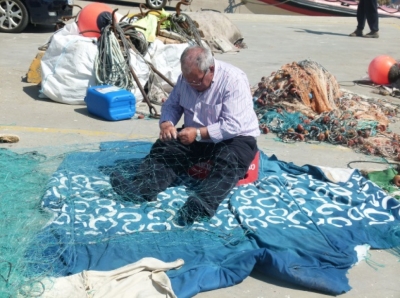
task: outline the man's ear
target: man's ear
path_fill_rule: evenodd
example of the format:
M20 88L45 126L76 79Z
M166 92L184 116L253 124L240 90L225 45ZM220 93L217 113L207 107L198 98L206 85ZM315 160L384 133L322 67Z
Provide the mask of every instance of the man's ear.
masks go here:
M211 73L214 73L215 69L215 65L213 65L209 67Z

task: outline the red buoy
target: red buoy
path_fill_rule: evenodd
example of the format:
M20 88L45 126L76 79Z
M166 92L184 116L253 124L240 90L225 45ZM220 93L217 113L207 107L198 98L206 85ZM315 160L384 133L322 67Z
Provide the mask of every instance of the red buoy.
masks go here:
M102 27L106 26L108 23L107 17L111 21L111 15L112 11L113 11L111 7L103 3L94 2L89 4L82 9L79 14L77 24L78 22L78 27L82 35L86 37L99 37L101 32Z
M383 55L382 55L375 57L370 63L368 69L368 73L371 80L373 82L376 84L382 85L389 84L389 72L392 66L396 64L397 63L395 59L389 56Z

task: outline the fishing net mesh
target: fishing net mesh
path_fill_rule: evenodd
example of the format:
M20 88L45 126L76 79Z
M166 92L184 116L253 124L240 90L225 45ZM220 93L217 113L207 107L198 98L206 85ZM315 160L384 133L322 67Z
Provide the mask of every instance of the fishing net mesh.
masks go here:
M1 148L0 153L0 163L2 170L0 173L0 223L1 227L0 238L0 297L15 297L20 290L22 294L26 290L30 287L31 283L35 278L34 276L28 280L23 278L28 272L30 260L25 257L27 247L33 242L36 234L51 218L50 214L41 211L39 198L43 195L44 186L47 182L51 174L47 172L55 168L44 164L45 157L37 152L33 152L22 154L18 154Z
M222 182L207 190L199 188L199 184L209 172L212 166L207 159L190 173L186 172L174 177L171 187L159 193L150 190L151 186L147 183L157 170L156 165L138 173L138 169L151 146L150 140L139 140L135 142L128 141L108 142L100 144L72 145L68 147L47 147L26 151L0 149L0 164L3 169L0 174L0 281L0 297L40 297L46 289L53 286L52 280L46 277L65 276L65 267L77 263L75 251L81 246L105 243L109 246L118 244L123 249L131 249L135 245L135 253L146 255L148 245L155 242L145 237L156 237L157 248L161 253L186 244L181 241L190 241L191 249L204 250L214 249L247 240L244 231L227 207L228 202L221 202L222 207L211 220L202 205L187 211L183 207L185 202L195 191L197 196L220 192ZM144 193L131 194L127 185L112 185L110 176L114 173L120 173L130 186L138 176L143 177ZM190 223L177 221L179 212L188 212L199 215L194 222ZM194 165L189 161L174 159L177 167ZM226 172L236 171L226 164ZM167 176L163 175L157 179L169 181ZM156 156L157 159L165 159L165 156ZM230 222L229 227L222 223Z
M330 111L336 107L335 100L341 93L339 86L333 76L322 67L314 62L306 60L298 64L293 62L292 65L286 65L282 68L283 72L288 74L293 81L293 86L297 86L297 89L291 90L292 93L298 93L303 103L311 108L315 112L320 113Z
M72 252L81 245L102 244L112 245L117 243L128 250L134 245L138 252L145 255L147 248L143 243L152 243L151 237L157 237L157 249L161 252L189 243L181 243L183 238L191 244L191 250L206 251L246 241L246 231L230 209L228 200L222 201L214 216L206 210L204 205L193 204L199 208L184 209L185 203L189 197L206 197L211 193L221 193L223 180L203 188L201 181L213 166L205 154L201 161L202 165L193 168L197 162L176 157L168 163L176 167L181 174L171 178L166 174L158 179L166 185L177 186L158 193L151 192L152 185L141 184L144 193L131 195L125 181L129 184L134 181L144 157L148 154L153 140L142 140L136 143L131 141L119 143L76 145L69 147L56 147L25 151L0 149L0 225L0 297L39 297L50 284L43 282L44 277L65 275L62 268L77 261ZM365 153L393 157L397 156L399 136L387 131L391 118L397 115L397 107L390 103L362 97L340 90L332 75L318 64L311 61L286 65L269 77L264 77L254 92L254 107L263 133L274 132L284 141L324 141L348 146ZM221 170L225 175L242 174L248 169L231 166L229 156L224 155L219 158L225 161ZM180 211L198 215L192 225L182 225L176 219ZM147 171L139 174L145 178L152 177L158 169L154 163ZM119 173L123 178L118 185L111 182L112 173ZM154 159L165 160L166 156L158 155ZM190 175L186 168L193 169Z
M347 91L341 90L335 78L325 68L315 61L305 60L284 65L280 69L269 76L262 77L253 93L256 112L259 120L260 128L263 133L275 132L285 142L303 141L312 142L327 142L347 146L359 152L399 160L399 135L389 130L389 125L397 116L399 109L398 105L385 100L361 96Z
M87 260L78 257L92 246L117 247L121 255L133 253L139 256L149 256L148 251L160 254L186 248L201 254L211 251L216 251L248 242L248 234L254 233L249 227L240 223L229 199L225 199L212 218L200 217L191 225L183 226L175 219L194 190L201 196L207 197L207 193L218 193L222 185L218 182L212 187L202 190L196 189L196 184L212 166L207 162L189 175L179 175L169 188L157 194L156 200L140 201L136 195L129 195L125 186L120 189L111 183L112 173L119 172L132 184L144 157L149 151L151 143L141 139L145 143L126 141L72 146L68 148L49 147L23 152L0 149L0 164L3 170L0 174L0 223L2 227L0 231L0 297L39 297L54 285L54 280L48 278L67 275L66 267L85 267L100 260L92 259L90 254ZM254 192L254 188L243 188L238 199L243 202L244 210L249 200L246 196ZM286 190L274 188L269 190L284 201L286 197ZM151 177L157 169L150 167L148 173L139 173ZM187 165L187 161L174 160L175 166ZM227 174L235 170L227 164L224 170ZM118 262L120 257L117 253L110 262ZM150 198L155 194L150 191L143 194ZM398 239L391 239L392 243L398 243ZM166 175L159 179L167 179ZM192 209L191 214L197 211ZM160 159L165 157L155 156Z

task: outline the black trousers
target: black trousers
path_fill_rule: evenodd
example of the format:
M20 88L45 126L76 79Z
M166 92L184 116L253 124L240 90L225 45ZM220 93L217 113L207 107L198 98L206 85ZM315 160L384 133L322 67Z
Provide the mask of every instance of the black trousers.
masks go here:
M366 21L368 22L368 25L371 31L379 31L379 21L378 10L377 12L378 7L377 0L360 0L357 10L357 20L358 24L357 29L362 30L364 29Z
M179 140L164 142L158 140L154 143L150 152L145 158L141 165L133 181L134 188L144 197L148 199L156 197L159 192L163 191L173 183L178 175L186 173L190 167L201 161L211 161L213 165L210 174L203 180L199 180L189 191L189 198L184 206L185 212L195 219L201 217L212 217L221 202L240 179L244 177L248 169L258 150L255 137L247 136L240 136L217 143L194 142L189 145L183 145Z

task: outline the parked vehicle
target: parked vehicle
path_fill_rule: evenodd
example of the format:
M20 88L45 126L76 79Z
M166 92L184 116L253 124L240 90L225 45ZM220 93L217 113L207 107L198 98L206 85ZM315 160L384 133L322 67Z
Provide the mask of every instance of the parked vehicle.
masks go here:
M151 9L155 9L158 10L162 9L166 6L167 0L146 0L146 6Z
M161 10L161 9L165 8L167 1L168 0L146 0L146 6L151 9L157 10ZM188 3L192 1L190 0L180 0L181 2L185 2ZM169 0L169 2L174 1L176 0Z
M72 9L73 0L0 0L0 32L17 33L21 32L26 28L29 23L34 24L54 24L60 21L62 17L68 17L72 16Z

